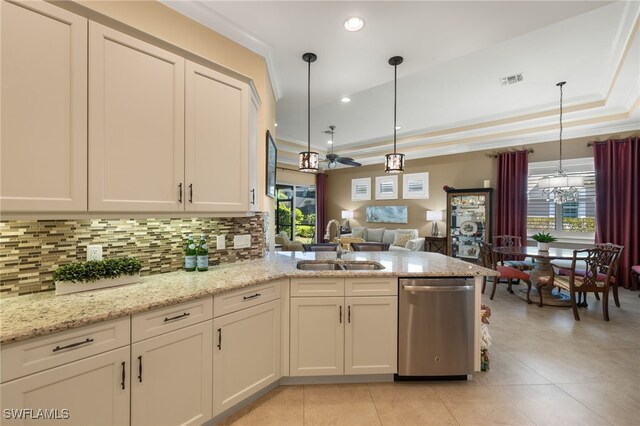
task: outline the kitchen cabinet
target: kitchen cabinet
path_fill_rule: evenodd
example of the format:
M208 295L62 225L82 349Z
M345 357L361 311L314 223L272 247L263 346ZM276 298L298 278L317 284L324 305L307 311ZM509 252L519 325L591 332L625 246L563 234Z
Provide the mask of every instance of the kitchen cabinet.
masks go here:
M213 351L214 381L213 385L214 405L214 415L219 414L278 380L281 375L280 346L281 336L281 305L278 299L233 312L214 319L214 346Z
M199 425L212 418L212 357L213 335L212 319L135 343L131 347L131 425Z
M131 211L168 212L183 211L184 145L184 58L95 22L90 22L89 29L89 211Z
M37 409L48 409L48 415L57 418L52 423L63 425L129 425L129 399L130 395L129 374L129 363L130 347L127 346L66 364L18 379L0 385L3 415L6 416L7 410L33 409L33 416L37 415ZM3 417L3 424L37 424L43 421L34 419L10 420Z
M391 374L397 371L397 284L395 279L357 278L359 279L291 279L290 317L290 376L311 376L353 374Z
M260 143L263 142L266 146L266 141L260 137L259 126L259 116L260 100L256 92L252 89L252 94L249 106L249 128L248 126L249 148L248 152L249 158L249 211L260 211L261 204L261 200L264 195L264 190L260 184L260 176L259 171L262 169L259 161Z
M478 242L482 241L490 243L492 233L491 226L493 218L492 200L493 188L476 188L472 189L447 190L447 224L448 252L450 256L478 263L480 254Z
M87 209L87 20L48 3L42 2L11 2L2 0L0 18L2 70L1 75L1 108L0 203L2 212L81 212Z

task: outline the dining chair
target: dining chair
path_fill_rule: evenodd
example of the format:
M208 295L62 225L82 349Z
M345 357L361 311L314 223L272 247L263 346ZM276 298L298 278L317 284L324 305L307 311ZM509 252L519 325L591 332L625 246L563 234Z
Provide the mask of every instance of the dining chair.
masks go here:
M339 244L335 243L316 243L314 244L304 244L302 245L305 252L309 252L328 251L336 251Z
M546 285L550 285L567 290L569 294L574 317L576 321L580 321L577 302L576 295L580 293L603 293L602 302L604 320L609 322L608 305L608 296L613 274L617 267L620 251L603 248L574 250L572 264L569 275L556 275L553 269L551 276L541 277L538 280L537 286L539 297L539 306L542 306L542 295L541 288ZM587 256L580 259L586 265L584 275L577 274L577 269L578 255L585 252Z
M331 242L337 243L341 243L344 250L350 250L350 244L353 243L363 243L366 241L362 238L346 237L337 237Z
M351 242L351 247L352 251L388 251L391 244L386 243L368 242Z
M640 287L640 265L633 265L630 272L631 282L634 289L639 289Z
M479 241L480 255L484 267L495 270L500 273L500 277L492 277L493 287L490 299L493 300L495 293L497 284L500 279L504 278L508 280L508 292L513 294L512 285L512 280L516 279L516 283L520 280L527 284L527 303L531 304L532 302L530 298L531 287L531 283L529 275L522 271L512 267L500 265L497 264L497 256L493 249L492 245L483 241ZM484 293L486 285L486 277L483 277L482 293Z
M532 260L530 261L526 260L524 256L518 255L514 255L500 254L498 258L501 265L511 267L523 271L528 271L534 269L534 264ZM508 235L492 236L493 247L522 247L521 237Z
M615 305L620 308L618 292L617 275L618 277L618 266L619 262L616 262L615 270L612 272L610 285L613 293ZM594 247L617 251L619 257L621 256L625 246L616 245L612 243L597 243ZM581 293L578 295L577 306L580 307L588 307L588 304L586 300L586 293ZM569 276L571 273L571 269L559 267L558 271L558 275ZM584 276L587 270L580 268L576 268L575 273L580 276ZM600 278L604 279L606 275L607 271L602 268L599 272ZM598 292L594 293L596 300L600 300Z

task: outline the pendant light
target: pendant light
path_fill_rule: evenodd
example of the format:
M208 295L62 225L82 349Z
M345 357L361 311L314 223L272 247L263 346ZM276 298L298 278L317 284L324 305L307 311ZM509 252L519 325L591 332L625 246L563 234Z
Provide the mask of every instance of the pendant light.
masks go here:
M307 151L301 152L299 154L299 171L309 173L314 173L318 172L319 158L319 153L310 151L310 73L311 63L317 61L317 55L313 53L307 53L303 54L302 58L308 65L308 147Z
M563 108L562 110L563 87L567 82L560 82L556 84L560 89L560 127L559 146L560 150L559 155L559 168L553 174L543 178L538 181L538 187L546 197L547 201L555 201L556 204L562 204L566 202L573 202L578 200L579 194L578 187L584 187L584 180L582 176L569 176L562 167L562 133L563 129L562 124Z
M403 58L400 56L394 56L388 60L390 65L394 66L394 124L393 143L394 149L392 154L387 154L385 157L385 172L392 174L400 173L404 172L404 154L398 154L396 151L396 137L397 127L396 123L397 109L397 66L403 62Z

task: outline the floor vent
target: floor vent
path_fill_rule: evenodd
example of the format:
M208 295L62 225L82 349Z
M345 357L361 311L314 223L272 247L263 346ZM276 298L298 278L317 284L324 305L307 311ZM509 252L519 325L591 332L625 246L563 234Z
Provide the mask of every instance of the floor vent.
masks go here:
M522 73L518 73L518 74L507 76L500 79L500 82L503 86L517 83L523 81L523 75Z

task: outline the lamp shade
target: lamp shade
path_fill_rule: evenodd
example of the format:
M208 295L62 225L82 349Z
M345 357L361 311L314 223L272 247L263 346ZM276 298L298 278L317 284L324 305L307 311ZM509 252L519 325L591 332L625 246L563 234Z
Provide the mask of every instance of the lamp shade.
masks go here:
M340 213L342 213L342 219L352 219L353 217L353 211L344 210Z
M560 188L583 187L584 185L584 181L582 176L575 176L557 175L543 178L538 181L538 187L542 189L545 188Z
M443 212L440 210L431 210L426 212L426 220L431 221L439 221L443 220Z

